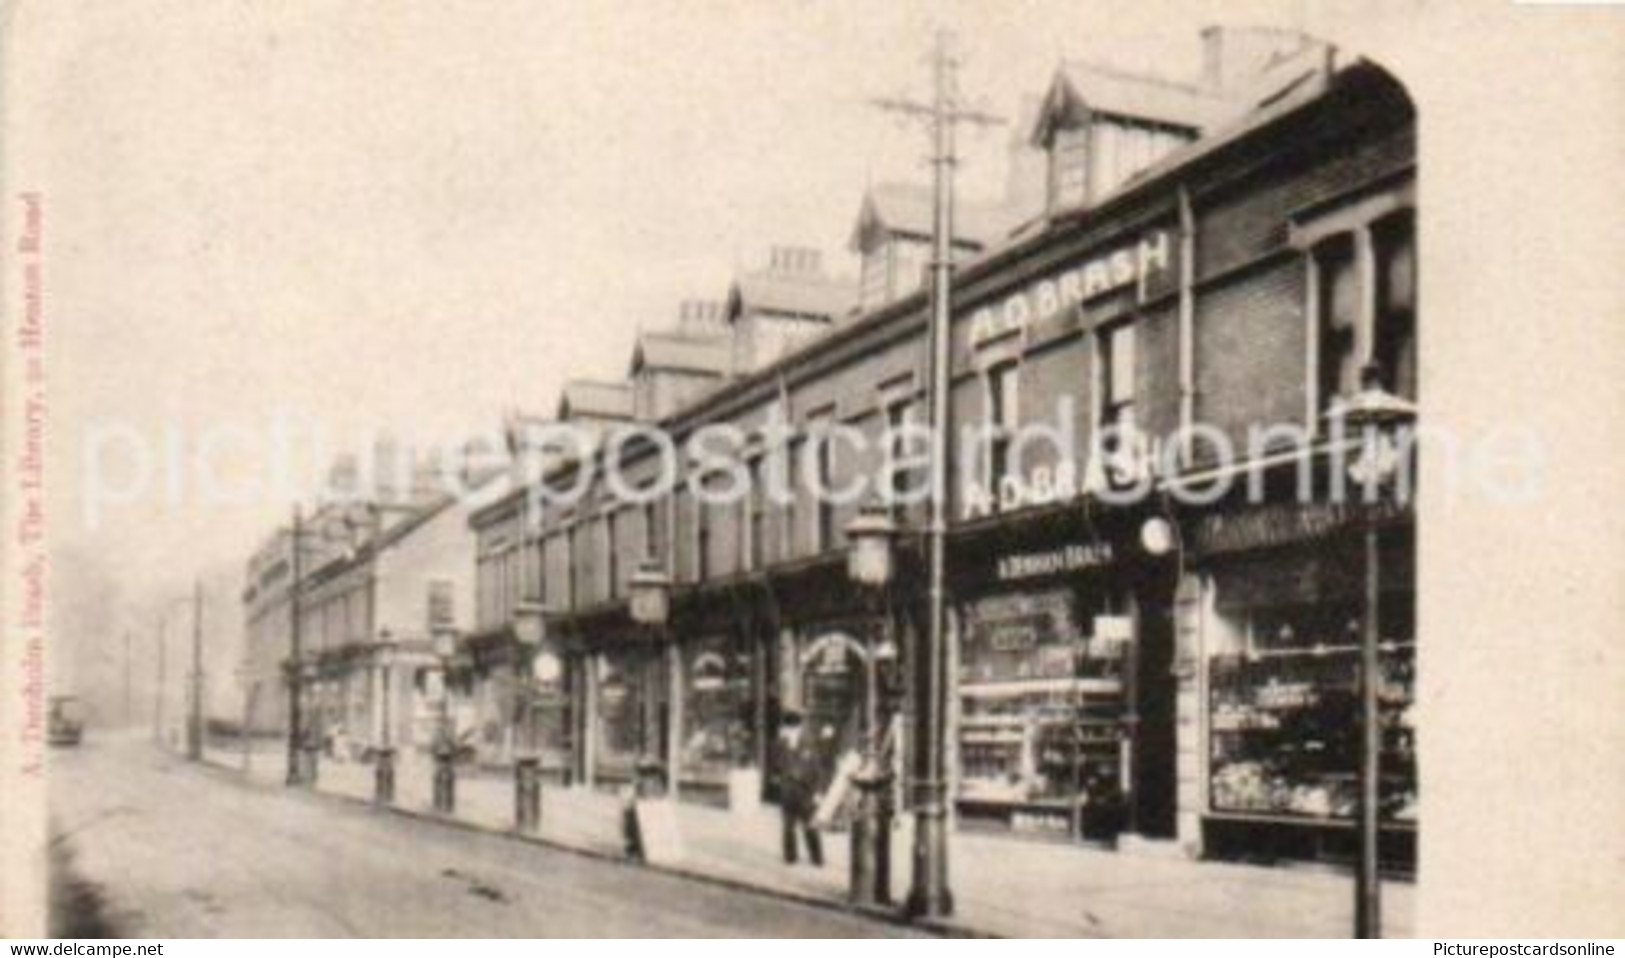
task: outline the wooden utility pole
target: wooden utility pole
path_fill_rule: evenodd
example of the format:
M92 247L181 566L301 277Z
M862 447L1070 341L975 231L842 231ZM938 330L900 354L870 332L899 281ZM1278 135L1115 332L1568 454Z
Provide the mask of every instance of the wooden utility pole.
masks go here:
M203 595L201 577L194 581L193 603L192 669L190 687L190 713L188 718L187 739L188 758L192 761L201 761L203 756L204 728L204 715L203 700L205 687L202 656L203 643L202 620Z
M134 724L133 701L133 679L132 636L130 631L126 630L123 635L124 671L123 707L124 725L129 726Z
M302 725L301 704L302 658L301 613L302 557L302 515L298 505L293 509L291 536L291 579L288 591L290 650L287 666L287 682L289 694L288 713L288 729L287 784L299 785L303 777L300 770L300 756Z
M934 90L930 104L901 99L876 99L878 107L925 123L932 139L933 213L929 332L930 477L927 526L927 629L916 645L911 666L916 714L912 768L915 819L912 884L907 905L910 914L932 917L949 916L954 909L948 880L946 750L947 645L946 534L949 505L948 475L952 456L950 401L950 343L953 240L954 171L957 164L955 133L959 123L987 126L1000 121L996 117L960 106L955 75L959 63L951 52L949 34L939 30L933 60Z
M154 742L161 745L163 738L163 704L166 682L166 612L160 611L157 621L157 655L156 660L157 674L154 698L153 729Z

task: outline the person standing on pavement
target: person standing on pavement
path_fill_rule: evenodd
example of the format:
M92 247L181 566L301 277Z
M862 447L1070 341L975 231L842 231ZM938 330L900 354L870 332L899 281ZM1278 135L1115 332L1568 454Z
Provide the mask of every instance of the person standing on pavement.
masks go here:
M817 746L806 733L799 712L787 711L782 715L776 747L775 761L782 825L782 848L786 864L796 864L798 860L797 830L801 832L806 845L810 862L816 867L822 867L823 859L820 837L811 822L817 805L822 763Z

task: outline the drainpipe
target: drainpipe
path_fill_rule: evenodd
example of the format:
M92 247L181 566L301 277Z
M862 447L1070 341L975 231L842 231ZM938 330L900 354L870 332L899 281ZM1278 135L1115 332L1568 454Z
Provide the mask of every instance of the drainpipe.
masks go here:
M1196 385L1195 380L1195 326L1196 224L1188 187L1181 185L1178 191L1178 204L1180 237L1178 314L1179 416L1181 443L1181 459L1188 465L1191 453L1190 436L1195 424Z

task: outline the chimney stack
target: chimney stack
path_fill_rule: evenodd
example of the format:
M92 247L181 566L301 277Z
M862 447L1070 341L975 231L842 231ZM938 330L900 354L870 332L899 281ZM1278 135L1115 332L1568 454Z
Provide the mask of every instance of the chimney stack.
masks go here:
M680 302L677 332L683 336L706 337L720 335L727 329L724 319L724 303L716 300L688 299Z
M1227 27L1214 25L1202 30L1203 60L1202 85L1213 92L1228 94L1235 93L1253 85L1268 70L1318 44L1303 33L1285 29L1262 27Z
M820 252L815 248L790 246L773 246L770 255L770 270L779 275L811 276L820 274L822 270Z

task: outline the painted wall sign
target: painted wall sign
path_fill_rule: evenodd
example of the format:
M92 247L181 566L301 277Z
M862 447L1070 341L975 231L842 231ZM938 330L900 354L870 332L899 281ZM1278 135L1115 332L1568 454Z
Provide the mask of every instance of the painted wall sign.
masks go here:
M1161 230L1146 235L1136 243L1097 256L1027 286L973 312L970 320L969 343L973 349L1004 336L1056 318L1065 311L1097 296L1134 284L1143 282L1149 275L1171 269L1174 243L1170 230Z
M962 518L969 520L1002 512L1066 501L1108 487L1119 488L1134 487L1152 474L1156 463L1166 459L1165 441L1136 430L1123 429L1118 431L1118 448L1110 453L1093 447L1082 468L1068 460L1033 467L1025 472L1013 472L1003 477L994 490L975 478L965 479L960 506Z

